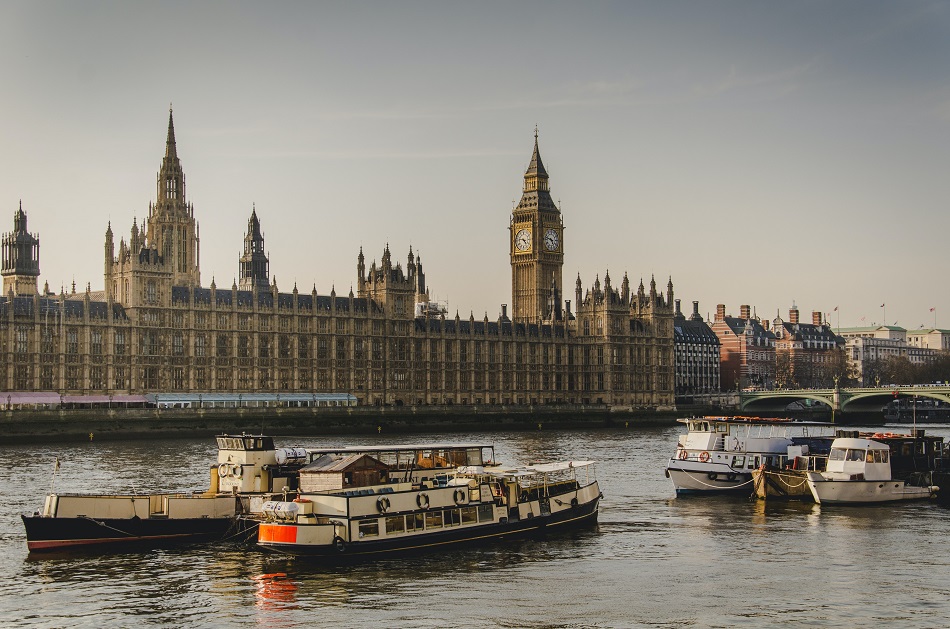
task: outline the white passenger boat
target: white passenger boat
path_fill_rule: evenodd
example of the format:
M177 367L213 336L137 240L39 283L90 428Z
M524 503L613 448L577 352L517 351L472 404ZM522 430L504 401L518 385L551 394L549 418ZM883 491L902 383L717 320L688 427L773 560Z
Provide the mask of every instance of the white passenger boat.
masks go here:
M677 494L703 493L752 492L752 472L762 466L783 468L796 457L828 450L834 435L834 425L812 422L799 422L791 419L746 417L701 417L678 420L687 425L687 434L679 436L676 451L667 464L666 474L671 480Z
M938 490L936 486L914 486L902 480L893 480L891 470L891 451L888 445L871 439L847 437L835 439L830 452L826 470L822 472L809 472L807 481L815 501L821 504L832 504L836 503L855 504L878 503L902 500L933 498Z
M322 456L300 471L301 492L294 501L271 501L264 506L265 520L259 524L258 543L263 548L284 553L340 558L369 557L449 547L468 542L514 537L540 531L554 531L596 522L601 494L591 461L568 461L506 469L485 464L487 460L470 460L450 473L438 474L434 478L414 480L403 475L400 470L364 449L360 454Z

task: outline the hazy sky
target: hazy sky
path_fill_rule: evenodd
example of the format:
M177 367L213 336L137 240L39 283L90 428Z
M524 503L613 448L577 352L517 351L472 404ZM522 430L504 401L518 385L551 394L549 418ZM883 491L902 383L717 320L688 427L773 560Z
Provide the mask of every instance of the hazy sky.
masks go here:
M360 245L370 264L389 242L395 260L405 261L410 246L421 255L432 297L449 302L451 314L497 317L500 303L511 303L507 226L539 126L541 153L566 224L564 279L570 298L578 272L587 287L608 270L617 286L626 271L633 283L672 279L685 310L696 299L704 316L723 302L731 314L747 303L769 319L796 303L806 320L817 309L844 327L884 321L914 328L950 322L947 276L950 186L950 2L824 2L339 2L1 2L0 7L0 230L9 232L19 200L41 240L41 283L102 289L104 232L110 219L118 240L147 215L164 149L169 103L174 106L177 146L201 231L202 284L232 285L252 204L256 204L279 289L347 293L354 282Z

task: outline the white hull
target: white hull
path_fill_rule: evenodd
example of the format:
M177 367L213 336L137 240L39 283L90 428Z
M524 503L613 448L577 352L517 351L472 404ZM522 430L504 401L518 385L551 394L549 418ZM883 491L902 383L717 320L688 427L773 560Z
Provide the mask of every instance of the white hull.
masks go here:
M715 463L704 463L693 461L684 461L670 458L666 472L673 484L677 494L690 493L717 493L746 490L751 492L751 473L738 472L727 465Z
M906 500L925 499L933 497L936 491L936 487L920 487L907 485L902 481L896 481L827 480L813 473L809 476L818 476L818 479L809 477L808 481L809 487L816 502L822 504L870 504Z

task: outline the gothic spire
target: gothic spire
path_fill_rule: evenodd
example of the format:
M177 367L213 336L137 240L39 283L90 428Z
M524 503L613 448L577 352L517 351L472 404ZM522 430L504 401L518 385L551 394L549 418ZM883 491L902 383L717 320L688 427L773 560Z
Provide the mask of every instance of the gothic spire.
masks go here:
M538 140L538 128L536 125L534 135L534 145L533 152L529 166L526 172L526 177L531 176L547 179L548 175L543 165L539 151Z
M169 114L169 118L166 145L165 159L178 160L174 129L173 116L172 109L170 105Z

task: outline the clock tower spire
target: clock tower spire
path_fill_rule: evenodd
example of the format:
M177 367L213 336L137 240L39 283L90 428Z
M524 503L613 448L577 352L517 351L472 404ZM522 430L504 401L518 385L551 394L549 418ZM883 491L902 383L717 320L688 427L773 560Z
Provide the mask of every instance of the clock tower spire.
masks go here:
M538 131L536 126L534 137L534 147L529 165L525 173L522 198L512 213L510 224L510 261L512 269L512 319L516 322L538 323L545 318L549 310L551 295L560 295L562 286L563 246L563 223L560 211L550 196L547 172L543 164L538 147Z

